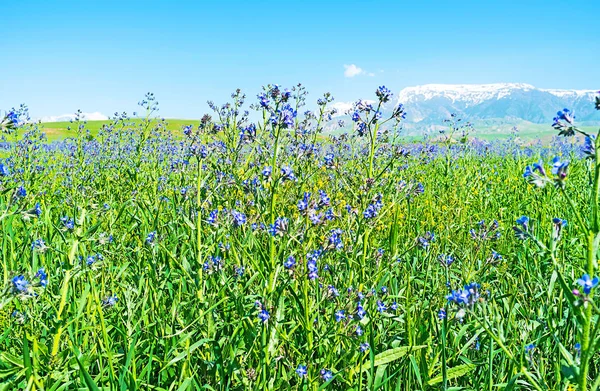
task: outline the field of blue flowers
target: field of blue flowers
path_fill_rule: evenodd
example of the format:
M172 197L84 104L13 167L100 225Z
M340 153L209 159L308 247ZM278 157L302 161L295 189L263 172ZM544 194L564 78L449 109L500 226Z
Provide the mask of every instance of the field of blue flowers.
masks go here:
M600 162L598 138L577 128L574 115L566 109L559 111L552 125L559 135L551 145L523 145L517 136L498 142L478 141L470 126L451 115L445 132L417 143L402 139L402 124L407 108L392 103L392 94L385 86L377 89L374 103L356 101L347 124L338 124L330 93L307 106L307 91L299 85L289 89L269 84L250 106L239 90L222 107L209 102L212 113L203 117L199 126L185 126L178 135L166 130L165 121L156 118L158 103L151 93L140 104L148 115L135 123L124 113L91 137L84 121L73 121L79 136L59 142L46 142L41 126L27 121L26 107L9 111L1 121L4 140L0 171L0 390L402 390L600 390L600 310L593 297L598 284ZM332 125L352 130L332 137ZM593 103L600 111L600 96Z

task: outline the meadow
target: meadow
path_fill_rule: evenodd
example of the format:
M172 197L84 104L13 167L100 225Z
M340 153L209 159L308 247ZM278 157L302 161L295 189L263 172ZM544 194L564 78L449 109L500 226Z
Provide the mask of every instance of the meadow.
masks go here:
M217 107L199 121L167 125L157 117L157 102L152 94L141 102L146 118L133 120L124 114L90 131L86 122L74 121L67 138L49 141L39 124L23 122L24 110L9 111L1 125L6 142L0 165L0 390L408 390L600 390L600 311L594 301L598 271L600 161L596 154L597 138L576 126L570 111L561 110L547 126L560 136L548 144L519 142L518 132L506 139L487 141L452 116L446 124L448 130L433 139L404 138L401 125L408 108L391 106L392 93L384 87L377 88L373 105L358 101L350 114L349 132L328 134L324 127L336 122L328 93L307 105L307 93L300 85L288 90L271 84L249 105L240 90L232 94L231 102Z

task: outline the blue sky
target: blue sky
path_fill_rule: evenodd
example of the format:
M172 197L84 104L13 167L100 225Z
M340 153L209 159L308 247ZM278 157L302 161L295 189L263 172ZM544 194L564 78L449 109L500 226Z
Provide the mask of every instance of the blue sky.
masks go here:
M134 111L146 91L153 91L159 99L162 116L173 118L198 118L207 111L206 100L223 103L238 86L253 99L262 84L273 83L289 86L300 82L307 87L313 100L326 91L331 91L339 102L371 97L377 85L385 85L396 92L407 86L431 83L469 83L524 82L543 88L587 89L600 88L600 23L600 2L591 0L555 1L365 1L123 1L73 1L22 0L5 2L2 6L3 21L0 30L0 110L26 102L33 117L71 113L79 109L110 114L116 111ZM350 78L344 65L354 65L363 71Z

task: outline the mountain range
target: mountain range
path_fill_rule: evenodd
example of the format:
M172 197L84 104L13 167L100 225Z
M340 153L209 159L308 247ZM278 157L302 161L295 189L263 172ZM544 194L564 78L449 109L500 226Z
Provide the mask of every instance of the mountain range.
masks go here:
M524 121L535 124L550 124L559 109L568 108L574 111L577 122L583 125L594 125L600 122L600 111L594 110L594 97L598 95L598 90L576 90L542 89L523 83L498 83L493 84L452 85L448 84L430 84L405 88L397 95L397 102L405 105L407 112L407 122L420 125L441 124L443 120L449 118L451 113L455 113L465 120L473 122L517 123Z

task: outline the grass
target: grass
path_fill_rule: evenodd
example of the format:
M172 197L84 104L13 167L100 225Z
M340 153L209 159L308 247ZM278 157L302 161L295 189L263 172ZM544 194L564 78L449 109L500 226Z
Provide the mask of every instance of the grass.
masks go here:
M114 128L99 141L87 139L82 131L56 149L44 147L38 128L29 128L24 140L10 150L5 163L11 174L0 177L0 239L2 287L0 295L0 390L28 389L63 390L240 390L244 389L343 390L565 390L578 384L584 310L568 295L586 269L587 238L578 213L589 210L590 163L569 143L525 148L511 140L496 140L484 149L478 144L414 143L395 138L371 120L365 137L326 138L319 133L325 111L304 123L297 117L292 128L267 122L258 123L255 138L247 124L236 124L235 102L215 134L212 122L186 138L170 134L184 122L162 127L143 121ZM548 166L554 153L571 161L565 199L553 185L537 190L523 180L524 167L542 158ZM455 304L445 296L472 282L467 304ZM515 220L524 214L530 218L523 241L514 235ZM591 383L599 376L600 357L592 350L588 377ZM557 237L555 216L568 221ZM89 122L92 135L102 125Z

